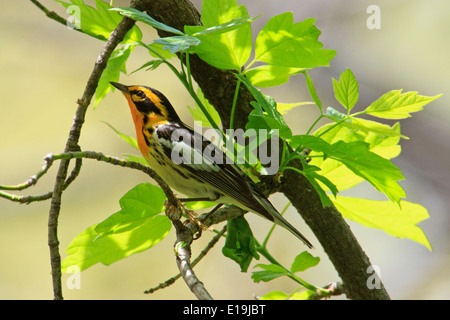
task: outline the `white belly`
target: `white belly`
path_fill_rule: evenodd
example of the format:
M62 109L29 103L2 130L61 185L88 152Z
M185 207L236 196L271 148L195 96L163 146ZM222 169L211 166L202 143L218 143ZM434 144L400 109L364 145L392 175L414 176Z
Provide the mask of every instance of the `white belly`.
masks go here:
M208 185L201 181L191 173L184 169L178 165L168 165L170 160L164 155L153 153L153 157L147 160L151 168L156 171L161 178L172 188L188 197L215 199L217 198L217 193L212 190Z

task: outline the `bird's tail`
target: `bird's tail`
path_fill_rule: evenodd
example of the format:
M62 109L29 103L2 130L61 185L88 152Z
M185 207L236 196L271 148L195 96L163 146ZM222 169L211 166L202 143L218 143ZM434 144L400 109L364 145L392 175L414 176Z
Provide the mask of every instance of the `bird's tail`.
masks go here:
M274 222L284 228L291 232L294 235L302 241L311 249L313 247L309 240L304 236L294 227L286 220L275 210L274 211L276 212L270 212L274 219Z
M258 214L275 223L288 230L299 239L307 246L312 249L313 247L309 240L305 237L282 216L271 203L257 187L249 177L245 176L247 180L250 189L253 195L253 200L255 200L252 204L247 207L248 210Z
M309 247L310 249L314 247L313 246L308 239L304 236L294 227L285 219L283 217L273 206L270 202L270 201L264 198L257 198L258 201L267 212L264 216L270 215L275 223L291 232L294 235L302 241L303 241L305 245Z

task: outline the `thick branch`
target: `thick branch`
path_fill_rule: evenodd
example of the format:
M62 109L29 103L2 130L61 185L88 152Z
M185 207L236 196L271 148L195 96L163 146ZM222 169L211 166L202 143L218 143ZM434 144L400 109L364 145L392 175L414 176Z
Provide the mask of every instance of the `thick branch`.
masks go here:
M296 172L289 170L284 173L282 192L286 195L303 217L325 249L339 274L342 278L347 296L352 299L390 299L383 286L376 290L369 290L366 285L367 275L366 271L370 264L369 260L359 245L356 239L338 211L333 207L323 209L318 195L313 187L309 182ZM236 85L236 80L232 72L219 70L207 64L194 55L190 61L191 71L194 78L211 104L215 106L221 116L224 126L228 127L228 122ZM200 25L200 15L188 0L146 0L144 9L155 19L183 31L184 25ZM252 109L250 103L254 99L245 87L241 85L236 109L235 128L243 128ZM295 161L291 166L301 168L300 161ZM166 32L158 31L160 36L167 36Z
M369 289L366 283L369 275L367 271L370 265L369 259L364 252L347 224L335 207L323 208L319 197L315 190L302 175L289 169L290 174L286 174L283 179L281 190L292 203L302 214L305 221L312 230L321 244L343 281L346 295L352 299L390 299L382 283L380 289Z

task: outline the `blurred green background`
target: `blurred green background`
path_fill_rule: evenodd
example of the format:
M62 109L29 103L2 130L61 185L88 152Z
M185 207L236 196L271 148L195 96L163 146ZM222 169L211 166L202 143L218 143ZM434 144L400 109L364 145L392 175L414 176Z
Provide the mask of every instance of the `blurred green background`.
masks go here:
M337 78L347 68L351 68L360 85L360 98L356 108L363 108L390 89L402 89L430 96L444 92L443 97L427 106L425 110L402 122L402 133L412 139L401 141L403 153L394 162L401 168L407 179L401 182L411 202L419 203L429 210L431 218L420 223L433 247L433 252L409 240L397 239L382 232L348 222L371 261L381 269L381 277L392 299L450 299L449 253L450 156L449 61L450 3L446 0L373 1L293 0L286 1L239 1L247 6L250 16L264 15L253 23L254 37L271 16L292 10L296 22L309 17L317 18L316 26L323 32L320 38L326 48L337 49L337 55L330 67L315 70L311 73L324 106L337 106L333 96L331 77ZM16 184L24 181L39 170L47 153L63 151L78 100L81 96L96 59L104 43L69 29L49 19L29 1L0 1L0 98L0 184ZM52 299L47 229L49 201L22 206L0 198L0 299ZM66 289L67 274L63 276L64 298L69 299L190 299L194 297L182 280L149 296L142 293L178 273L172 249L174 232L154 248L108 266L96 265L81 273L81 289ZM59 225L60 246L63 258L65 248L79 232L119 210L118 199L136 184L147 180L145 174L92 161L85 160L79 177L64 194ZM292 281L281 279L268 283L254 284L247 274L240 273L238 265L221 255L221 243L195 268L196 272L215 299L251 299L273 290L292 291L297 287ZM117 156L135 151L116 136L102 121L108 122L124 133L135 134L128 108L122 95L115 93L107 96L95 110L89 109L80 142L82 149L98 151ZM166 94L186 123L191 121L185 105L193 106L192 100L167 67L160 67L156 71L136 73L128 77L122 74L121 82L128 84L146 84L154 87ZM263 91L281 102L309 101L303 77L299 75L285 85ZM317 286L339 280L333 267L317 244L312 254L323 258L317 267L301 276ZM277 228L269 244L279 260L289 267L292 257L304 249L292 245L291 235ZM298 133L302 133L318 114L314 106L296 108L286 116L287 123ZM46 176L34 187L21 194L38 194L51 190L58 164L56 162ZM378 5L381 10L381 30L369 30L366 25L369 15L366 11L369 5ZM248 214L248 219L257 237L261 238L271 226L259 217ZM146 62L148 58L144 50L137 48L132 54L127 67L130 72ZM317 241L295 212L290 210L286 217L316 244ZM344 194L376 199L385 199L367 185ZM193 246L193 256L197 255L212 237L212 233L205 233ZM41 0L42 4L66 17L65 10L54 0ZM287 203L283 197L276 195L270 198L280 210ZM156 35L152 29L140 26L149 43ZM114 6L127 6L129 2L116 0ZM201 8L201 1L195 1L196 7Z

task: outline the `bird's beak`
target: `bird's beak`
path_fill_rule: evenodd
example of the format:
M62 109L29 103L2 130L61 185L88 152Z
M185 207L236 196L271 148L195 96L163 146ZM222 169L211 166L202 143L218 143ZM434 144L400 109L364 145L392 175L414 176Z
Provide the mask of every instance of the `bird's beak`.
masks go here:
M128 87L122 84L115 82L110 82L110 84L124 93L129 93Z

